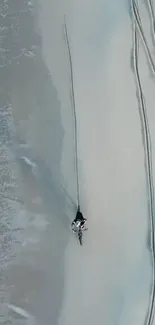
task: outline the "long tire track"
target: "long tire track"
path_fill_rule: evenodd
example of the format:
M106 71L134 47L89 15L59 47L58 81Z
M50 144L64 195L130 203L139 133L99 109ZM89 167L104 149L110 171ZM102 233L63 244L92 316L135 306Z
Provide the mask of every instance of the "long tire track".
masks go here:
M152 163L151 140L150 136L148 120L147 119L147 115L144 98L140 79L138 63L138 46L139 48L136 26L135 21L133 24L133 62L134 72L137 89L137 94L139 105L139 112L141 123L143 142L144 148L145 162L146 176L147 180L148 198L148 202L150 222L150 232L151 248L152 270L152 280L150 300L145 322L145 325L152 325L153 320L154 316L155 300L155 244L154 231L155 227L154 223L155 219L154 200L154 187L153 182ZM132 4L134 8L134 3L132 3Z
M77 205L80 206L80 195L79 182L78 165L78 155L77 138L77 123L76 112L75 103L74 86L73 74L72 63L72 59L71 54L69 41L67 29L66 20L64 16L64 21L65 37L67 46L69 61L70 72L71 88L71 101L73 110L74 120L74 134L75 152L75 159L76 177L77 197Z
M144 47L149 64L151 70L154 76L155 76L155 65L152 57L150 52L148 44L143 31L140 19L140 17L137 5L135 0L132 0L131 3L131 7L135 23L141 39Z

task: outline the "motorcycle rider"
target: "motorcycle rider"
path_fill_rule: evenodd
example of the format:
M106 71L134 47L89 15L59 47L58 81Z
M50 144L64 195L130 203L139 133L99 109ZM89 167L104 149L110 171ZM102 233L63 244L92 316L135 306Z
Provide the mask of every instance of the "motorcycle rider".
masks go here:
M80 210L80 206L79 205L77 211L76 216L71 225L72 230L73 232L77 232L81 227L82 230L86 230L85 227L86 222L87 222L86 218L83 217L83 215Z

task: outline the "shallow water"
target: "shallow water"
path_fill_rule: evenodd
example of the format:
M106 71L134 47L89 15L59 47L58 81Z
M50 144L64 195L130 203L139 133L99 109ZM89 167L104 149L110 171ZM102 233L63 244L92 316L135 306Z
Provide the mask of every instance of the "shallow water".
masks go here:
M37 12L35 7L28 1L12 1L1 3L1 24L0 83L1 145L0 149L1 153L0 163L1 167L1 259L1 324L33 324L34 320L38 324L56 324L57 315L61 305L63 288L64 250L69 237L68 222L66 215L66 205L72 210L73 205L71 200L63 189L63 180L61 170L61 161L64 130L62 124L60 112L61 106L58 93L54 85L49 71L43 60L41 35L39 37L36 16Z

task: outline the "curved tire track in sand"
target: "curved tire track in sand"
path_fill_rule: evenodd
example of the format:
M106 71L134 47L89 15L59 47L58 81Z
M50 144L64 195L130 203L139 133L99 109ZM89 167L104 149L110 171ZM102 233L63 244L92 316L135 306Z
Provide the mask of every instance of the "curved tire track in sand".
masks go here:
M154 222L155 218L154 205L154 187L153 182L152 163L151 140L148 121L147 117L147 113L145 103L139 72L138 61L138 54L139 46L138 41L137 28L145 44L145 49L148 49L146 52L148 56L149 62L151 57L151 56L146 42L142 28L140 25L140 20L138 10L135 1L131 0L131 5L133 13L133 67L136 84L137 92L137 96L139 104L139 113L141 122L142 136L143 140L145 165L147 183L148 195L148 206L150 221L150 235L151 245L150 250L151 248L152 268L152 276L151 293L150 300L145 322L146 325L151 325L153 321L154 316L155 300L155 244L154 229L155 227ZM153 71L154 69L154 65L152 65Z
M136 4L135 0L133 0L131 1L131 5L133 16L133 18L135 22L136 27L143 44L147 59L148 59L149 65L150 68L154 76L155 74L155 65L149 49L147 41L144 34L140 19L140 17L137 4Z

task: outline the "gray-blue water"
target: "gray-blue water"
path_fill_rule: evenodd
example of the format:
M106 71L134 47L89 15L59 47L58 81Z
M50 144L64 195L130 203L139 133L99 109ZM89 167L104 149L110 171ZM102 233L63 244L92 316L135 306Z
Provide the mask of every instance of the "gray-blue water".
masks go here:
M60 113L61 105L56 88L53 83L52 78L44 62L42 52L42 40L38 31L37 18L37 8L29 1L20 0L4 1L0 0L0 7L0 275L0 324L27 324L27 318L8 308L8 303L28 310L28 314L37 315L41 324L56 324L57 315L61 304L63 288L63 253L69 236L68 225L68 220L66 216L66 206L70 205L70 210L73 211L73 204L63 190L60 166L64 131L62 126Z

